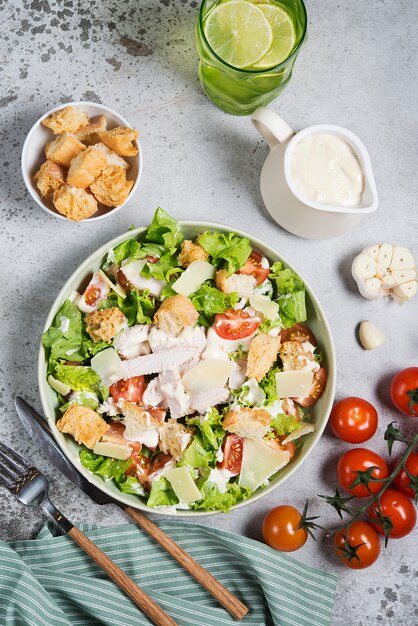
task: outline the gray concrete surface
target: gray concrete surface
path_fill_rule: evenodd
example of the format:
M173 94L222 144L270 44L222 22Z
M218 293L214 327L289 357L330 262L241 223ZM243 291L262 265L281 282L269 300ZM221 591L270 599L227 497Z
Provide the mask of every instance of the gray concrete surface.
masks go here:
M418 4L405 0L335 3L312 0L308 3L310 33L287 91L271 106L297 129L320 121L348 126L363 139L371 154L380 198L380 210L347 235L325 242L305 241L290 235L274 224L264 210L258 187L259 173L268 151L247 118L234 118L219 111L205 97L198 84L194 32L198 2L91 0L88 4L71 0L4 0L0 2L2 31L0 71L1 144L0 223L1 326L0 437L32 458L52 479L54 500L72 520L116 525L125 519L116 510L94 506L59 475L22 430L13 409L12 396L18 392L39 407L36 370L38 344L45 317L62 283L86 256L107 240L135 225L147 224L158 204L179 218L219 221L248 230L287 255L318 293L333 329L338 357L338 396L357 394L374 402L380 412L380 429L370 445L384 453L383 434L387 422L398 417L388 403L388 382L394 371L417 362L417 299L401 309L394 303L364 301L355 290L349 270L352 257L364 246L381 240L395 241L411 247L418 256L417 227L417 40ZM64 223L44 214L26 193L20 173L20 154L25 135L34 121L46 110L60 103L80 99L96 100L117 109L141 131L145 164L143 178L136 196L120 214L96 225ZM310 542L296 555L301 561L328 569L339 575L334 624L356 626L410 626L418 623L417 585L418 581L417 530L404 540L393 540L374 568L354 574L335 563L326 544ZM286 501L300 507L308 496L312 501L312 512L322 515L324 524L336 520L315 495L335 489L335 460L348 447L326 433L306 464L273 494L236 513L207 518L207 524L259 538L262 516L273 506ZM0 490L0 539L7 540L34 537L44 518L25 509ZM357 343L354 329L361 319L372 319L385 333L388 341L375 353L364 353Z

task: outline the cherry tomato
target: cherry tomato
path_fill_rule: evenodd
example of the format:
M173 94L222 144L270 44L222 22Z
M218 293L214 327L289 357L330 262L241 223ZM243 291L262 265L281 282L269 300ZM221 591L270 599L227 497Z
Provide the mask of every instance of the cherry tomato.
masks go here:
M330 416L330 426L335 436L344 441L350 443L363 443L372 437L376 433L378 422L377 410L367 401L357 397L347 397L335 403Z
M215 330L219 337L223 339L233 340L242 339L253 334L261 323L261 319L252 317L246 312L242 310L227 309L224 313L215 315Z
M369 496L371 491L373 495L378 492L382 486L382 482L389 474L389 470L387 465L383 458L371 450L364 448L356 448L346 452L338 461L337 470L338 481L341 487L353 495L360 498ZM377 468L371 472L371 476L380 480L368 482L369 491L365 485L361 484L357 485L353 488L350 488L357 476L355 472L360 471L364 471L374 466Z
M242 274L251 275L256 279L257 285L259 285L263 283L269 275L270 271L269 267L264 268L261 264L262 256L259 252L253 250L245 264L245 265L238 270L238 273Z
M134 453L131 458L131 464L126 471L127 476L135 476L144 487L149 488L149 484L148 479L151 472L151 462L149 458L142 455L138 453L136 454Z
M159 261L159 257L151 255L147 255L145 258L149 263L154 264L158 262Z
M115 402L122 398L130 402L139 402L142 397L144 389L144 376L138 376L119 381L113 384L109 387L109 391L112 397Z
M394 482L395 485L398 490L410 498L414 499L415 495L414 490L410 487L411 481L409 477L406 473L404 469L402 469L399 474L395 477ZM412 452L407 459L405 465L406 468L411 475L418 478L418 452ZM396 467L399 463L400 459L397 460Z
M300 415L299 410L291 398L285 398L282 405L283 407L283 411L286 415L290 415L294 417L298 421L300 421Z
M126 440L123 435L125 430L125 425L120 422L113 422L109 424L109 427L102 437L101 441L105 442L109 442L122 445L127 445L132 448L133 453L137 453L141 450L142 444L139 442Z
M410 367L397 373L392 380L391 385L391 398L393 403L397 409L406 415L417 417L418 415L418 367Z
M241 471L243 452L243 438L235 434L230 434L225 437L222 447L223 457L223 461L218 463L218 468L227 470L234 476L238 475Z
M302 343L307 342L311 343L312 345L317 346L317 342L315 336L308 326L302 323L298 323L289 328L281 330L280 335L282 343L289 341L298 341Z
M313 380L312 385L309 396L302 398L293 398L297 403L306 408L311 407L316 403L324 391L326 386L327 378L327 374L324 368L320 367L317 371L313 373Z
M417 517L415 508L413 504L406 495L393 489L386 489L380 498L380 506L382 515L390 518L393 527L389 533L389 538L401 538L409 534L415 526ZM368 515L371 520L371 523L377 532L382 535L384 534L382 526L377 517L377 503L375 503L368 509Z
M262 527L262 533L264 541L270 546L277 550L287 552L296 550L300 548L305 544L308 537L308 533L306 529L300 526L302 520L302 516L296 508L288 505L282 505L274 508L265 516Z
M94 274L85 291L83 295L84 300L87 305L91 307L96 306L100 300L106 298L110 290L108 284L104 280L99 274Z
M348 527L348 533L346 529L339 530L334 537L334 546L335 554L346 567L353 569L363 569L372 565L378 558L380 554L381 548L379 537L374 529L369 523L360 520L354 522ZM350 550L353 556L350 559ZM357 547L357 551L352 549Z
M278 451L282 450L286 450L290 453L290 457L289 462L293 457L296 451L296 447L293 441L288 442L286 445L281 442L286 438L286 435L282 436L275 438L265 440L265 444L269 447Z

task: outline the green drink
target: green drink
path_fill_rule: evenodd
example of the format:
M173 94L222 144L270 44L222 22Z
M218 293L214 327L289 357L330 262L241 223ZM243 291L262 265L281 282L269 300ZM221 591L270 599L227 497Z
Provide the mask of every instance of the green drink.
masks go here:
M210 99L218 106L226 112L238 115L250 115L256 108L266 105L278 96L290 79L294 63L306 35L307 21L306 9L302 0L203 0L200 11L197 27L197 47L200 58L199 75L203 88Z

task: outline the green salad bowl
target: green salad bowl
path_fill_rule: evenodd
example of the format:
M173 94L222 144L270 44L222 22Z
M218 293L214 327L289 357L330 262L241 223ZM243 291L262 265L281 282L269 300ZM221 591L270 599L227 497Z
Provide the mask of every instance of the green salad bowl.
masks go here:
M307 323L314 333L324 357L322 365L326 369L328 377L325 391L319 400L310 411L310 421L315 424L317 430L304 436L302 442L291 462L271 478L268 486L257 490L251 497L233 506L230 511L248 505L271 492L286 481L307 459L320 439L328 420L335 394L336 368L335 350L330 328L322 308L316 296L308 284L305 282L308 318ZM59 409L56 393L48 384L46 378L47 364L45 350L41 343L39 351L38 366L38 379L42 406L49 425L59 445L65 454L82 475L101 490L118 501L146 512L181 517L196 517L216 514L222 511L168 510L148 507L139 496L121 493L112 481L106 482L86 469L81 463L79 457L80 446L72 438L59 432L55 424ZM44 331L49 328L62 305L72 291L84 288L92 274L99 269L108 251L129 238L137 238L147 227L141 227L123 234L105 244L88 257L69 278L57 296L46 320ZM181 224L184 236L189 239L193 239L200 233L206 230L221 232L234 232L250 241L255 248L268 258L270 262L281 261L301 276L294 267L273 248L245 232L215 223L205 222L183 221Z

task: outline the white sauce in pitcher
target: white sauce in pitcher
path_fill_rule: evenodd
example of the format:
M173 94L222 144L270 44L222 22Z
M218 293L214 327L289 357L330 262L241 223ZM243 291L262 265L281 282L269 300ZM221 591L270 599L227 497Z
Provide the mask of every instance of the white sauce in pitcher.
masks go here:
M300 192L310 200L323 204L330 204L345 207L359 206L364 188L364 173L358 158L348 142L337 135L329 133L315 133L301 140L294 147L291 156L291 175L294 183Z

